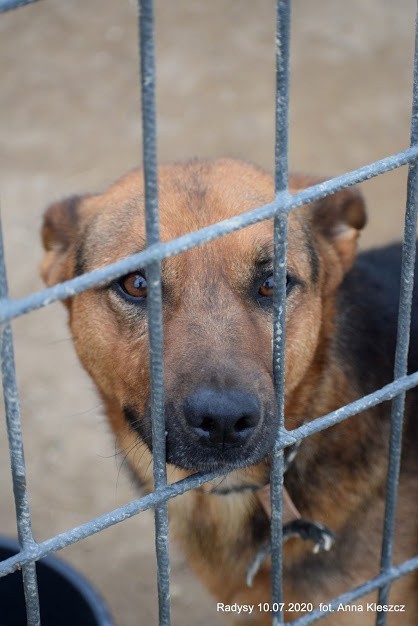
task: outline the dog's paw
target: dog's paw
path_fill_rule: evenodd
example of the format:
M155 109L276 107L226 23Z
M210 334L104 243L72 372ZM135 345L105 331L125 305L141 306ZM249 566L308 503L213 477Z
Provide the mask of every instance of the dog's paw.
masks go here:
M307 541L312 541L314 545L313 552L316 554L322 551L329 551L333 546L335 539L334 533L327 527L321 523L302 519L298 519L290 522L283 527L283 539L284 541L292 537L297 536Z
M335 539L334 533L327 527L321 523L302 519L297 519L288 523L283 526L283 543L292 537L299 537L307 541L312 541L314 545L312 550L314 554L324 551L329 551L333 546ZM271 555L271 543L270 540L261 545L251 562L247 570L246 581L248 587L252 586L254 578L263 564Z

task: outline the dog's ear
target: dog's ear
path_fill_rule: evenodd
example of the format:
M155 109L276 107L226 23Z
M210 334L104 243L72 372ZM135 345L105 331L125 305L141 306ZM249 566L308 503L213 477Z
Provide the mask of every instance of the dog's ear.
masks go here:
M364 199L357 187L350 187L311 204L306 207L308 219L324 259L325 281L325 289L330 292L338 286L344 275L350 268L354 261L357 248L357 241L361 229L365 226L367 219ZM320 179L304 175L293 175L290 180L290 190L294 192L323 182L327 179Z
M365 226L367 219L364 199L357 188L350 188L338 192L315 203L312 208L312 218L315 231L331 245L342 267L344 274L351 266L355 257L357 246L357 241L360 232Z
M80 206L83 198L80 196L73 196L50 205L45 213L42 229L42 239L46 254L45 254L40 267L41 276L46 284L50 286L72 277L72 272L69 259L77 235L78 229Z

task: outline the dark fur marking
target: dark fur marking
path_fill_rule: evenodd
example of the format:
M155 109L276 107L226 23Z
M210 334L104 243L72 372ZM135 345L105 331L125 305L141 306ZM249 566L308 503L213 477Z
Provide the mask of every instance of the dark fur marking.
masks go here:
M251 545L258 545L263 542L269 537L270 533L270 522L267 516L262 507L258 506L255 510L251 518L251 529L250 527L251 535Z
M379 388L393 380L393 367L396 341L401 253L401 245L395 244L360 254L352 269L347 274L340 288L337 302L336 331L332 351L358 391L359 397ZM350 466L353 472L363 473L372 472L376 461L380 457L389 426L390 414L385 404L374 409L375 428L370 429L370 441L365 440L356 450L350 450ZM323 473L323 459L319 456L310 460L309 475L301 472L297 458L285 477L285 483L297 507L303 510L315 497L316 491L321 492L323 482L326 478ZM412 317L409 359L409 372L418 371L418 309L415 304L418 293L418 276L416 272L415 279L415 297ZM418 432L417 420L413 419L413 412L407 411L405 429L407 435L404 439L405 450L410 449L412 455ZM339 472L344 472L346 466L342 465L337 441L335 456L327 457L328 471L333 472L335 480L339 481ZM416 388L407 393L407 407L417 402L418 392ZM329 429L329 438L338 437L338 427ZM300 487L309 482L309 495Z
M126 421L132 430L146 443L152 453L152 438L151 429L148 429L146 425L148 421L140 417L136 410L129 406L123 406L123 413Z
M132 407L126 406L123 409L124 416L126 421L134 432L140 434L139 423L140 421L137 413Z
M311 230L305 222L301 222L303 228L305 241L309 259L310 263L311 273L311 280L314 285L318 282L320 269L320 263L318 254L312 236Z
M74 257L74 276L78 276L88 271L88 263L85 252L87 245L88 237L91 230L94 226L97 221L98 217L96 214L87 225L83 231L79 232L76 242Z
M190 174L186 183L182 178L174 179L175 186L178 192L185 195L191 208L197 212L201 211L204 205L207 193L207 188L202 177L210 171L210 165L204 162L199 163L199 171L194 170L197 161L192 160L189 165L192 166Z
M82 199L82 196L75 195L69 197L66 202L67 207L69 212L69 216L72 224L75 225L77 224L77 218L78 208L79 204Z
M86 262L84 254L84 237L81 237L78 241L75 249L74 260L74 276L79 276L86 272Z
M353 374L361 387L362 392L367 393L392 380L394 355L396 341L401 257L401 244L395 244L363 253L359 255L353 267L346 276L339 290L336 340L335 344L336 352L341 363L349 363ZM409 372L416 371L418 367L418 310L415 305L412 317L409 363ZM415 277L415 301L418 294L418 277L416 272Z
M311 269L311 280L313 284L317 284L319 277L320 263L318 254L316 250L315 245L311 238L307 236L306 240L308 253L309 253L309 257Z

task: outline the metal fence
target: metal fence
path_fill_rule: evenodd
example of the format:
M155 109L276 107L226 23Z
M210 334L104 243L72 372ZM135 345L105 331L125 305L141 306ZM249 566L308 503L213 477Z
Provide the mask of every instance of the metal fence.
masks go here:
M0 577L22 569L28 626L39 626L40 621L35 562L50 553L59 550L147 509L155 508L157 568L160 626L170 625L170 602L167 501L216 477L222 473L197 474L168 486L166 474L162 339L163 335L160 266L163 259L263 220L274 219L275 268L273 367L278 403L279 432L273 455L271 478L272 520L272 600L279 605L282 601L282 495L285 448L384 401L393 400L385 513L380 575L331 601L331 608L350 603L374 590L379 590L379 603L386 604L391 583L396 579L418 569L418 555L394 567L392 557L404 407L406 391L418 385L418 372L407 376L407 359L409 344L418 205L418 28L416 38L410 148L396 154L293 194L288 192L288 133L290 0L277 0L276 69L277 80L276 99L275 198L271 203L165 243L159 243L153 23L153 0L138 0L141 59L141 79L147 246L145 250L120 261L18 300L8 298L2 239L0 231L0 283L1 363L8 435L20 550L18 554L0 563ZM33 538L26 482L18 393L15 372L11 320L33 310L118 278L139 267L146 267L149 280L148 313L152 394L152 409L155 492L39 544ZM284 385L285 317L286 270L287 222L289 212L299 206L325 197L342 189L400 167L409 163L407 199L401 275L397 341L393 382L350 404L290 431L284 427ZM307 626L327 615L316 609L291 623L295 626ZM37 0L0 0L0 12L31 3ZM283 613L279 609L272 615L273 625L283 624ZM386 613L376 613L376 626L386 626Z

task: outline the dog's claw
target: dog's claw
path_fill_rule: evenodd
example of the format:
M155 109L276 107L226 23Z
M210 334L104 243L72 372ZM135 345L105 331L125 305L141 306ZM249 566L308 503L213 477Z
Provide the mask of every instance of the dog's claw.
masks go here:
M315 522L317 523L312 523L315 528L315 532L317 531L316 543L313 548L313 551L315 554L321 551L329 551L332 547L334 543L335 539L335 535L332 531L322 524Z
M333 532L323 524L302 519L297 519L288 523L283 526L283 540L284 542L291 537L297 537L314 542L313 553L316 554L322 551L329 551L332 547L335 540L335 536ZM271 554L271 544L269 540L263 544L256 553L247 570L246 582L248 587L251 587L254 579L260 568Z
M247 586L251 588L255 577L263 563L264 563L271 554L271 544L269 540L260 547L254 557L249 566L247 570L246 581Z
M285 472L286 472L292 463L296 455L301 444L301 441L298 441L292 445L285 448L284 471Z

